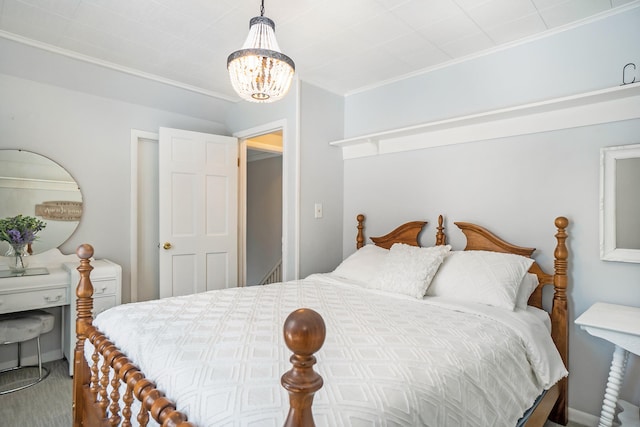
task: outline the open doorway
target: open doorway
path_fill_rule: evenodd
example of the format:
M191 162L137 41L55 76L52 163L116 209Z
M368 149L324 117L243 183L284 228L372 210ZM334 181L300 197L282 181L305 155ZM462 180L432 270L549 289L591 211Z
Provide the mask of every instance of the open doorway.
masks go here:
M246 147L246 161L241 163L246 165L244 183L245 198L240 194L240 201L246 201L243 211L244 221L244 239L240 238L241 254L241 268L240 275L243 285L250 286L278 282L282 280L283 192L282 129L270 133L249 138L240 143Z

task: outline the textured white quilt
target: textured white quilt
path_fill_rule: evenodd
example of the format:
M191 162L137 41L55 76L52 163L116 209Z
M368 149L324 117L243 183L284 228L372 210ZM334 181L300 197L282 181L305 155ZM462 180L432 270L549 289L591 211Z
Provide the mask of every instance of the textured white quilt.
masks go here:
M324 379L324 386L315 395L313 413L317 426L513 426L542 391L567 374L545 326L536 316L524 311L511 312L486 306L461 306L431 298L421 300L363 288L340 281L328 274L312 276L306 280L257 287L239 288L118 306L100 314L94 323L142 369L197 426L282 426L288 410L288 395L280 384L280 376L291 367L282 331L284 321L290 312L301 307L313 308L322 315L326 323L327 337L323 348L318 352L316 369Z

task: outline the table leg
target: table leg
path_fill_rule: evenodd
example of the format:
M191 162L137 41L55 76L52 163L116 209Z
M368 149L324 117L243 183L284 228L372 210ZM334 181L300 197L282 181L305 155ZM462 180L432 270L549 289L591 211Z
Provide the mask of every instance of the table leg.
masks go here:
M614 352L607 383L600 418L599 427L612 427L614 421L616 417L617 409L617 402L627 363L629 352L622 348L616 345Z

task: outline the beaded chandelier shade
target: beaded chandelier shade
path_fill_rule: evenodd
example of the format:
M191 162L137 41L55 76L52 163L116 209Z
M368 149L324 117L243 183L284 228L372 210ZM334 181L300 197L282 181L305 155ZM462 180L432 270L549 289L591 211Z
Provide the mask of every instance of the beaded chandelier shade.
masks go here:
M232 86L241 98L249 101L262 103L276 101L285 96L289 89L295 72L295 65L292 59L281 52L275 37L275 25L272 20L264 16L264 0L261 7L261 16L252 18L250 22L250 28L248 36L241 49L230 54L227 60L227 66Z

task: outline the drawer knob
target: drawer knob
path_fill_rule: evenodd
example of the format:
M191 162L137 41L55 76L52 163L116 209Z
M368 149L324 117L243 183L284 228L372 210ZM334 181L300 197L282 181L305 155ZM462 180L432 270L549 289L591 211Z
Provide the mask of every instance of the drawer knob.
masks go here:
M49 303L56 302L60 301L62 297L62 295L58 295L54 297L52 297L48 296L44 297L45 301Z

